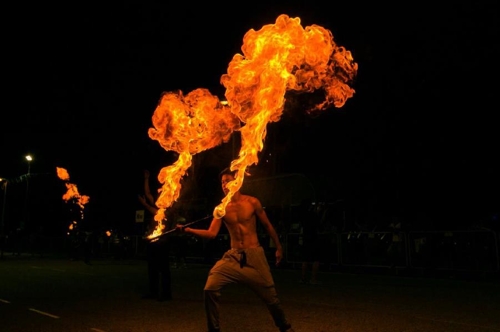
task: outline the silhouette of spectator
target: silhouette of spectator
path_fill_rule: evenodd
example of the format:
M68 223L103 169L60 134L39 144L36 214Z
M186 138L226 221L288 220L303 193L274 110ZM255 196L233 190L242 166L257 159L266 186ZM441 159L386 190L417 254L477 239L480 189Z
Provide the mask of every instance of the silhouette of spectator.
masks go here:
M142 297L144 299L156 299L160 301L172 300L170 261L170 250L171 244L168 236L160 236L159 238L152 240L147 239L146 248L147 263L149 287L149 292ZM146 221L148 223L147 236L155 229L157 222L153 219L158 210L153 196L150 190L150 172L144 169L144 195L139 195L138 199L147 211L149 215Z
M319 284L317 277L319 269L319 256L320 252L319 241L319 217L315 211L311 201L308 199L304 199L299 207L298 215L302 228L302 248L303 260L301 268L301 283ZM308 279L309 266L311 266L311 272L310 279Z
M186 252L188 244L188 236L184 233L180 232L176 232L171 235L172 247L174 255L175 260L173 266L175 268L187 268L186 261ZM174 224L182 225L187 222L185 218L182 213L176 213L174 219Z

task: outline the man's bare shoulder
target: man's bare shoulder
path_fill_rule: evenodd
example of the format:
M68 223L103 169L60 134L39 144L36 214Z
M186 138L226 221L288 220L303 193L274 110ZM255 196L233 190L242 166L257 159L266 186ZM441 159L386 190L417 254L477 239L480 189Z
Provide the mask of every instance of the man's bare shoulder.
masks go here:
M251 203L258 202L260 202L258 198L250 195L242 194L240 197L241 200L243 201L247 201Z

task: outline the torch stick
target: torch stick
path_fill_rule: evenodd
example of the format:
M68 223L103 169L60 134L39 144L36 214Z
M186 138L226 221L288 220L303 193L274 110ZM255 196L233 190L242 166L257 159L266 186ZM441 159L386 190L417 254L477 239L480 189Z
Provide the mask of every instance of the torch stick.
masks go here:
M167 231L153 237L146 236L145 238L149 240L154 240L159 238L160 237L174 232L177 231L177 228L174 228ZM207 216L196 220L183 225L183 227L186 227L194 224L212 217L212 215L207 215Z

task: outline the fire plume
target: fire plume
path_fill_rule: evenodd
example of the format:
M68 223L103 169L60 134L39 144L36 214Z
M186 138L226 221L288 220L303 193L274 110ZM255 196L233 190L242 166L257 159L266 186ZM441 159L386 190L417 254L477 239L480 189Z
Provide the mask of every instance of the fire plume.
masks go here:
M197 89L185 95L181 91L164 93L161 98L153 115L152 120L154 128L149 129L148 134L151 139L156 140L166 150L178 152L178 158L176 162L169 166L162 168L157 178L162 185L156 204L159 209L155 219L159 224L151 236L160 235L163 228L162 222L165 218L165 210L173 204L179 197L181 187L180 182L192 163L192 155L214 147L228 141L233 131L238 129L240 125L238 118L231 113L229 107L221 102L206 89Z
M195 90L184 98L182 93L168 93L164 95L153 117L154 129L150 129L149 136L153 139L157 139L165 149L177 151L180 155L179 161L160 172L159 181L164 184L162 194L157 203L158 207L165 209L179 196L179 181L191 163L191 155L227 141L233 130L241 131L241 146L238 157L231 162L230 168L237 172L235 179L227 185L230 190L213 212L215 218L222 218L225 214L225 207L232 197L241 187L248 167L258 163L258 154L263 148L268 123L279 121L284 109L286 92L311 93L321 89L324 93L324 100L306 110L307 113L322 111L331 106L340 108L353 96L355 91L350 85L356 76L358 67L349 51L335 43L331 31L318 25L302 27L300 17L292 18L282 13L273 24L264 25L260 30L249 30L243 37L242 54L235 54L229 64L227 73L221 76L221 83L226 89L225 95L228 106L223 108L216 98L203 89ZM160 214L158 220L165 216Z
M238 158L231 162L230 168L238 171L235 180L228 184L229 192L214 210L214 217L223 218L226 206L233 194L241 188L247 167L258 163L258 153L262 150L268 123L278 121L282 114L285 102L285 93L289 90L300 92L312 92L319 89L324 90L325 100L311 108L307 112L324 110L332 104L338 108L343 106L348 99L354 95L354 89L348 85L354 78L357 72L357 65L353 60L350 52L334 43L332 32L316 24L303 29L300 18L292 18L283 14L278 17L275 23L263 26L259 31L251 30L246 33L243 39L242 54L235 54L228 68L228 72L221 77L221 82L226 89L225 96L234 114L245 124L241 129L242 144Z

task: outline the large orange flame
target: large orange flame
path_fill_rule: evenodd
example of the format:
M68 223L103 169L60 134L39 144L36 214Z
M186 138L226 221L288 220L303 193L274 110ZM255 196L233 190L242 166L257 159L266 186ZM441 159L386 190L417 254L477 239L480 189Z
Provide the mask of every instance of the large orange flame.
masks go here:
M324 91L324 100L305 111L322 111L333 105L338 108L342 107L355 91L350 85L356 76L358 67L349 51L334 42L332 32L320 26L313 25L303 28L299 17L293 18L283 14L276 19L275 24L264 25L260 30L248 30L243 39L242 54L236 54L229 64L227 74L222 75L221 82L226 89L225 96L228 103L229 111L219 105L218 99L203 89L193 91L184 98L181 93L164 95L153 117L155 128L149 131L150 138L159 140L164 149L178 151L181 158L174 164L161 171L159 177L160 182L164 184L162 194L156 205L164 210L178 197L180 188L179 181L185 171L191 164L191 155L226 141L231 133L237 129L241 131L242 142L238 158L231 162L230 169L237 172L235 179L227 185L229 192L214 210L214 217L221 218L225 215L225 209L232 196L241 188L248 167L258 163L258 153L262 151L268 123L279 121L285 105L285 93L290 90L310 93L320 89ZM235 117L245 124L240 127L234 119ZM200 134L207 134L210 139L200 139ZM156 220L165 217L162 211ZM201 141L209 143L205 145L197 145ZM220 123L225 123L221 132ZM216 129L212 133L207 129ZM200 111L194 113L193 108Z
M231 163L231 170L238 170L235 180L228 184L229 192L214 210L214 217L223 218L226 206L235 192L241 188L247 167L258 163L258 154L263 148L263 142L266 136L267 123L278 121L282 114L285 102L285 92L290 89L299 92L311 92L322 88L325 92L325 100L308 111L323 110L332 104L336 107L342 107L348 98L353 97L354 91L348 84L354 79L357 72L357 65L353 60L350 52L335 44L330 31L317 25L302 28L299 18L291 18L286 15L280 15L274 24L266 25L258 31L250 30L244 36L242 50L243 54L236 54L229 65L227 74L222 76L221 82L226 88L225 96L233 112L246 124L241 128L242 144L238 158Z

